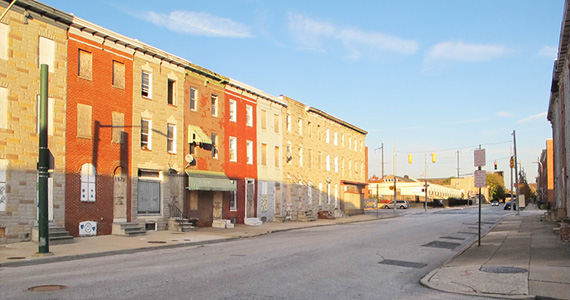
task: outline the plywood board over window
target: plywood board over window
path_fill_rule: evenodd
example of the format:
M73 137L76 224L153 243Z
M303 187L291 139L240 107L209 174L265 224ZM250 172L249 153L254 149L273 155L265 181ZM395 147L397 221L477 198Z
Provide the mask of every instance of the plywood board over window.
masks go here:
M77 104L77 137L88 138L92 138L92 106L83 104Z
M124 89L125 87L125 64L117 61L113 61L113 74L112 83L113 87Z
M91 80L92 78L92 53L89 52L81 49L79 49L79 58L78 65L79 63L78 72L78 76L85 79Z
M119 112L112 112L112 143L118 143L123 144L124 142L123 138L124 122L124 114Z

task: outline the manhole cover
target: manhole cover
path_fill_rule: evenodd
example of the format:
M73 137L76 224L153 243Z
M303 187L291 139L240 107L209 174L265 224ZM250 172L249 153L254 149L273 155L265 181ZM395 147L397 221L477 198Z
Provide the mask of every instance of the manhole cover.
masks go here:
M414 262L404 261L394 260L386 259L388 260L384 260L377 263L382 264L398 266L407 267L420 269L426 266L427 266L427 264Z
M428 247L440 248L451 249L455 249L458 245L459 247L460 243L456 243L439 241L434 241L427 244L421 246Z
M13 260L25 259L27 257L9 257L6 259Z
M35 286L28 289L29 291L40 292L44 292L55 291L60 290L67 289L67 286L63 285L42 285L40 286Z
M155 244L163 244L167 242L165 241L148 241L148 243Z
M482 266L480 269L481 271L489 273L507 274L516 273L526 273L528 270L521 268L514 267L496 266Z

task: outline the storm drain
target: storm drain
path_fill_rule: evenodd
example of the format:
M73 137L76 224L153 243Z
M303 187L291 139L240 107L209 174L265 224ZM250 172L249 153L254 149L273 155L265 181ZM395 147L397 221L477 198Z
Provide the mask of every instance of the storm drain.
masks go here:
M38 292L47 292L60 290L67 289L67 286L63 285L42 285L38 286L35 286L28 289L29 291Z
M148 243L155 244L163 244L168 242L165 241L148 241Z
M397 260L393 260L387 259L389 260L384 260L377 263L382 264L397 266L413 268L420 269L426 266L427 266L427 264L414 262L404 261Z
M482 266L480 269L481 271L489 273L504 274L520 273L524 273L528 272L528 270L521 268L514 267L496 266Z
M15 257L9 257L6 259L11 260L15 260L24 259L27 257L22 257L19 256Z
M444 236L439 238L445 239L460 240L465 240L465 238L455 237L448 236Z
M442 248L447 249L455 249L458 245L459 247L460 243L456 243L439 241L434 241L429 243L421 246L425 247Z

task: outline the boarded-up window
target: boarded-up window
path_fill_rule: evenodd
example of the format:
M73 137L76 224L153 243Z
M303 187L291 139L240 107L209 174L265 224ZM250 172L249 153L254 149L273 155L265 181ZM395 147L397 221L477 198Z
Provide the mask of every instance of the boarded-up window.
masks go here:
M280 148L279 146L275 146L275 167L278 168L280 167Z
M124 142L123 138L124 120L124 114L122 113L116 112L112 112L112 143L118 143L123 144Z
M310 169L312 166L312 149L308 149L307 161L307 165Z
M261 129L265 129L264 130L267 128L267 112L265 110L261 110Z
M138 183L137 200L137 210L139 214L155 214L160 213L160 181L143 180L139 179Z
M92 53L80 49L79 51L78 72L78 76L82 78L88 79L92 79Z
M92 106L81 104L77 104L77 137L88 138L92 138Z
M54 65L55 57L55 43L53 40L39 36L38 55L38 69L43 64L47 64L49 68L49 72L53 73L55 64Z
M8 60L8 35L9 29L8 25L1 23L0 24L0 59Z
M125 65L122 63L117 61L113 61L113 72L112 85L115 87L124 89L125 87Z
M267 166L267 144L263 144L262 142L261 147L261 162L262 166Z
M275 114L274 117L274 131L275 133L279 133L280 129L279 131L280 123L280 116L277 114Z

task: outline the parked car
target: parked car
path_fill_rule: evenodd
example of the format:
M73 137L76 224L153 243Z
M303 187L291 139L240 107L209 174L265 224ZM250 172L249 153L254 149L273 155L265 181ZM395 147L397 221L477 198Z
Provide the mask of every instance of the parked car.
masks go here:
M509 201L505 203L504 210L511 210L511 201ZM516 210L516 202L513 206L513 209Z
M396 203L396 207L402 209L406 209L410 207L409 202L405 200L397 200ZM387 209L393 208L394 203L392 200L392 202L384 204L384 208Z
M493 200L491 203L492 206L499 206L499 201L497 200Z

